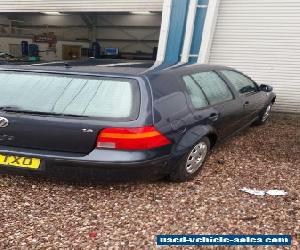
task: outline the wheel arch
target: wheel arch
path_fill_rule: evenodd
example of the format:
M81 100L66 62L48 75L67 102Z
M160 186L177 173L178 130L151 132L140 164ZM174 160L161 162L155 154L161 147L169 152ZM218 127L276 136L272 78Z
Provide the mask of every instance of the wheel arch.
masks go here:
M209 133L207 136L210 141L211 147L212 148L216 145L218 138L217 134L215 133Z
M176 144L175 147L174 151L178 153L183 152L184 152L189 149L197 143L201 138L206 137L210 140L211 146L211 148L214 147L217 141L218 137L216 132L214 128L210 126L200 125L198 125L186 131L186 132Z

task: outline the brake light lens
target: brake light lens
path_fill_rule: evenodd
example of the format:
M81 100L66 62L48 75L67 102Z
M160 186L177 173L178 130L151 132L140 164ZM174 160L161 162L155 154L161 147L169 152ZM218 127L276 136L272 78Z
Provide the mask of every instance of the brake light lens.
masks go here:
M146 126L148 127L134 128L107 128L101 131L98 136L97 141L97 148L107 148L125 150L142 150L151 149L164 146L170 144L170 140L163 135L152 126Z

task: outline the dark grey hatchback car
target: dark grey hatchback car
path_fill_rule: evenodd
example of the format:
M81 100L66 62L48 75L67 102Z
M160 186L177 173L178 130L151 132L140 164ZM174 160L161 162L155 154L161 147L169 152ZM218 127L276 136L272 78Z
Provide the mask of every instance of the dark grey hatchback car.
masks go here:
M3 67L0 71L0 165L2 170L47 172L54 168L59 170L65 167L102 170L130 175L136 170L167 175L174 181L185 181L193 178L199 173L210 150L216 143L254 123L261 124L267 121L276 97L269 85L258 85L247 76L233 69L219 66L195 65L162 70L147 70L136 67L131 69L111 67L32 67Z

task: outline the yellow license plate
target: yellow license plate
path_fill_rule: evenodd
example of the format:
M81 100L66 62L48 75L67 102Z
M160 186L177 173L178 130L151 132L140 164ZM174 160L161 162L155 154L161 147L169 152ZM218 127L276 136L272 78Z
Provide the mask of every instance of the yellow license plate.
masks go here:
M34 158L24 157L18 156L4 155L0 154L0 165L11 166L12 166L20 168L31 169L36 170L40 167L41 161L40 159Z

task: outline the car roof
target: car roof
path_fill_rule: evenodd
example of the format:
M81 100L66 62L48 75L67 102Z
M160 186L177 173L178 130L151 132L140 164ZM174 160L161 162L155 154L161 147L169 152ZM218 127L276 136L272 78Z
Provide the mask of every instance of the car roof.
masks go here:
M233 70L232 68L220 65L201 64L195 64L189 65L191 64L186 64L184 65L179 65L167 68L160 71L152 71L151 73L163 72L170 73L177 75L181 75L188 74L191 72L211 71L214 70L221 70L228 69Z
M175 66L167 68L153 67L155 61L146 61L138 60L134 61L130 60L102 59L87 59L89 60L73 61L67 61L32 63L26 63L22 62L18 63L7 63L0 65L0 70L17 71L34 72L57 73L62 73L82 75L112 76L128 77L137 76L145 76L161 74L182 74L194 71L203 71L223 69L228 68L223 66L209 65L200 64Z
M94 60L76 61L68 61L50 62L22 63L24 62L16 63L7 63L0 65L0 69L5 70L30 71L61 73L80 74L106 75L135 76L140 75L148 69L153 65L153 61L139 61L117 60L103 59L99 60L95 59Z

